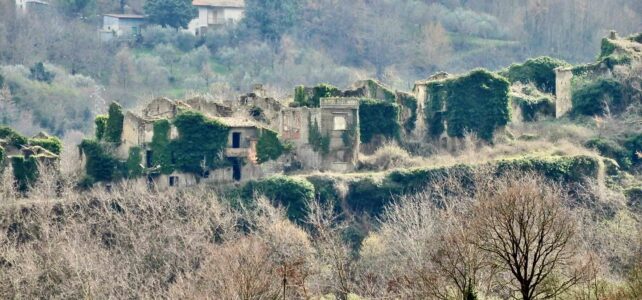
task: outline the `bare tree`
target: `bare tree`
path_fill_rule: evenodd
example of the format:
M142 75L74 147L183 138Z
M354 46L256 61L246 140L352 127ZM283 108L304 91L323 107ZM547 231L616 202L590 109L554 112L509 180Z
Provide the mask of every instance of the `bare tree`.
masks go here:
M524 300L554 297L567 290L579 281L579 273L572 271L568 274L563 274L564 270L574 270L570 266L576 253L574 242L576 235L576 221L573 214L565 204L566 197L561 188L553 183L547 182L534 173L521 175L511 174L491 181L485 186L481 186L477 194L476 213L479 217L474 225L477 229L477 245L496 259L498 266L513 275L511 282Z

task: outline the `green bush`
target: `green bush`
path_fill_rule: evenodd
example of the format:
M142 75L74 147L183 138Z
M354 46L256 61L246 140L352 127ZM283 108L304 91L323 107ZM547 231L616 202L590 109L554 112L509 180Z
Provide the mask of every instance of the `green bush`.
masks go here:
M601 59L611 55L615 52L616 46L616 45L611 42L608 38L603 38L601 41L601 48L600 55L598 59Z
M5 150L1 145L0 148L0 173L3 169L3 164L5 157Z
M380 135L389 138L399 138L400 126L398 121L399 117L399 106L395 103L372 99L367 99L360 99L359 106L360 136L361 143L369 143L375 135Z
M588 156L577 156L573 157L553 157L544 159L540 158L526 158L511 160L504 160L497 162L496 169L497 174L505 174L506 172L513 171L535 172L553 181L567 183L576 183L581 182L586 178L591 178L596 179L600 168L598 159Z
M272 160L276 160L282 155L284 151L284 147L278 138L277 133L271 130L267 129L261 129L259 139L257 143L257 157L259 163L263 163Z
M43 63L41 62L37 62L34 66L30 68L30 72L29 79L44 82L51 84L55 78L55 74L46 70Z
M320 84L310 89L311 91L306 90L305 86L296 86L295 91L294 101L297 106L311 107L313 108L320 107L320 99L326 97L337 97L342 95L341 91L337 88L331 85L327 84Z
M126 163L127 171L127 177L131 179L140 177L143 173L142 160L142 149L139 147L130 147L128 158Z
M610 111L616 111L624 109L623 87L622 84L615 80L602 78L594 81L590 81L577 84L573 89L572 97L573 107L573 113L578 114L591 116L596 115L601 115L607 112L607 106Z
M201 113L193 111L186 111L179 113L173 122L177 129L179 134L178 139L171 141L171 150L173 154L171 157L176 168L182 171L199 175L203 174L204 169L214 169L224 165L226 161L222 160L221 155L227 145L229 132L230 128L216 120L212 120L207 118Z
M556 80L555 69L559 67L571 66L564 61L545 56L527 60L527 61L522 64L513 64L508 69L502 73L509 81L513 82L532 83L539 89L545 92L555 94Z
M624 146L629 153L633 163L638 164L642 162L642 158L638 155L638 153L642 154L642 134L638 134L628 138L624 143Z
M108 116L104 115L97 115L95 119L95 134L96 140L100 141L103 139L105 132L107 126Z
M315 190L313 185L307 180L284 176L272 176L259 181L247 183L244 188L245 194L252 196L253 192L259 195L264 195L275 203L287 207L287 213L290 220L303 221L306 215L307 208L306 204L315 198Z
M429 133L433 138L442 134L444 130L444 120L447 124L447 134L452 137L463 137L465 132L469 131L477 133L480 138L491 140L496 128L506 125L510 118L510 110L508 93L510 84L505 78L479 68L466 75L454 78L433 82L428 85L428 94L431 103L426 103L426 122L430 127Z
M169 121L165 119L154 121L153 128L153 135L150 147L152 151L152 167L160 166L160 170L162 174L171 174L174 170L174 166L172 162L172 150L170 147L170 134L171 126Z
M56 137L49 137L47 138L41 138L29 139L28 141L29 145L34 146L39 146L53 153L53 154L60 155L62 151L62 142Z
M8 142L8 144L19 149L20 148L25 145L28 145L28 139L25 137L21 135L14 130L8 127L4 126L0 126L0 139L2 139Z
M585 146L588 148L592 148L597 150L602 156L614 159L618 164L621 169L625 170L629 169L632 165L632 153L614 141L602 138L595 138L586 142Z
M79 145L81 150L85 156L86 160L86 171L87 175L92 177L97 182L107 182L112 181L121 177L123 167L122 167L120 162L109 153L100 142L86 139Z
M109 107L108 119L107 120L103 138L107 142L119 144L121 143L122 137L124 117L121 106L117 103L113 102Z
M36 157L32 156L26 158L23 156L11 156L11 162L13 169L13 174L16 181L17 187L19 191L24 192L28 190L36 181L39 174L38 169L38 165Z
M369 90L368 96L372 98L383 100L389 102L395 102L396 96L394 92L385 87L380 83L372 79L367 79L367 86Z

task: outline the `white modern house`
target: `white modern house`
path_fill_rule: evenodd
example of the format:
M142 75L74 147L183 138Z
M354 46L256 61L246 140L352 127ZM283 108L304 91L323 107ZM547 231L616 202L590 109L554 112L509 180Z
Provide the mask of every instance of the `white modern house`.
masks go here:
M49 6L49 3L45 1L37 0L16 0L15 4L17 12L25 14L31 12L35 11L42 10Z
M193 0L192 5L198 8L198 17L190 22L188 30L197 35L204 33L209 28L214 28L239 22L243 17L245 6L245 0Z
M110 40L114 38L129 39L134 38L141 33L141 30L147 23L146 17L142 15L130 14L105 14L103 17L103 26L100 32L101 40L106 41Z

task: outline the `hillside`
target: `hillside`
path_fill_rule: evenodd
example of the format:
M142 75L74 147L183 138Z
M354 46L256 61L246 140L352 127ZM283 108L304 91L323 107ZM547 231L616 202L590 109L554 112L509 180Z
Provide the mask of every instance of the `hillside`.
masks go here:
M329 299L641 299L642 290L642 33L617 33L637 30L642 9L637 1L526 1L525 6L506 1L256 1L181 0L61 1L0 4L0 298ZM209 9L219 9L226 21L220 19L197 17Z

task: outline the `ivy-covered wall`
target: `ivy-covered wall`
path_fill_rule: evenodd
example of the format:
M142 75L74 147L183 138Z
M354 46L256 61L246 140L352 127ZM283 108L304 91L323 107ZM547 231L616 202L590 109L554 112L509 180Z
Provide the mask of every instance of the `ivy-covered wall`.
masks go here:
M107 182L122 178L122 174L126 173L125 166L115 158L108 150L108 145L106 145L94 140L85 139L79 146L85 157L85 168L87 177L89 178L91 182Z
M1 145L0 148L0 173L3 169L4 163L3 165L5 158L5 150Z
M284 151L284 147L278 138L277 133L271 130L265 128L260 130L260 136L257 142L256 150L257 152L257 158L259 163L263 163L272 160L276 160L282 155Z
M122 137L124 117L123 111L121 106L117 103L113 102L109 107L108 119L107 119L103 137L106 142L112 142L110 143L120 144ZM97 132L98 130L98 121L97 123Z
M32 156L26 158L20 155L20 156L11 156L11 162L13 170L13 176L16 181L17 187L19 191L24 192L28 190L36 181L39 175L38 168L38 163L36 157Z
M379 100L363 98L365 99L360 99L359 106L360 138L362 143L369 143L375 135L380 135L387 138L398 138L400 133L399 116L399 108L396 103Z
M402 106L410 111L410 116L404 121L403 126L406 133L411 133L415 128L418 115L417 108L418 110L418 104L417 100L414 96L404 93L398 93L399 102Z
M222 154L227 145L230 128L226 125L214 120L206 118L203 114L193 111L185 111L178 114L172 123L177 129L179 134L178 138L172 141L170 147L173 152L172 160L176 169L185 172L200 175L206 170L219 168L222 165L226 164L226 160L222 158Z
M107 115L97 115L95 119L95 139L99 141L103 139L107 125L108 117Z
M143 175L144 169L142 165L142 148L138 147L130 147L128 158L126 164L127 173L127 177L131 179L139 177Z
M320 127L316 119L312 119L310 115L308 118L308 142L312 147L314 151L327 155L330 151L330 137L328 133L321 132Z
M171 125L169 121L165 119L154 121L153 128L153 136L150 146L152 153L152 167L160 166L160 172L163 174L170 174L175 170L172 161L172 150L170 146L170 135Z
M571 66L567 62L549 57L545 56L527 60L527 61L522 64L513 64L506 70L499 73L506 78L512 82L532 83L543 92L555 94L556 80L555 69L559 67L567 67Z
M427 97L429 101L425 106L426 123L429 127L429 134L434 137L441 135L445 130L444 121L447 125L447 134L452 137L462 137L466 131L474 132L482 139L491 140L496 129L507 124L511 115L508 96L510 83L503 77L482 69L477 69L466 75L444 80L429 83L427 87Z

